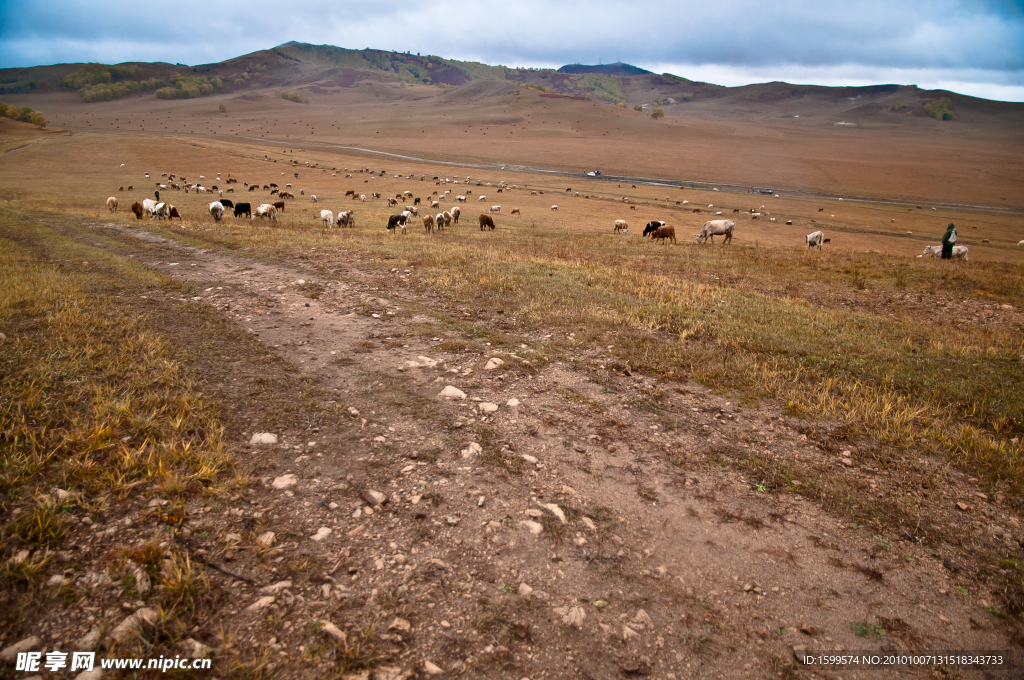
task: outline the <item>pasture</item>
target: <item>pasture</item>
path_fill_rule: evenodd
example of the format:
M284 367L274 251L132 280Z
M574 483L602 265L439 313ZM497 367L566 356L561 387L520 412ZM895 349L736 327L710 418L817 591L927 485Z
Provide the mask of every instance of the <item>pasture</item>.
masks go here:
M811 625L848 650L870 645L856 626L876 626L902 648L938 625L944 644L990 650L1019 645L1022 587L1024 300L1024 219L1017 213L940 205L756 195L414 161L339 150L335 145L75 128L74 135L20 133L0 166L0 235L5 253L0 353L7 368L2 426L9 450L3 488L7 645L36 631L26 612L37 606L58 622L70 603L89 597L161 606L160 619L123 648L171 650L193 638L214 649L224 677L313 677L381 666L520 677L575 663L595 674L636 663L685 676L694 661L736 678L750 675L716 650L748 647L742 661L767 673L789 668L798 627ZM180 221L136 219L128 206L152 195L164 172L221 188L233 202L271 203L270 182L295 194L274 222L208 214L218 192L159 191L183 215ZM970 262L919 258L924 246L938 243L948 222L955 222ZM386 220L414 201L384 202L408 190L422 201L405 234L385 232ZM702 224L716 218L736 221L732 244L694 243ZM50 626L51 639L76 640L97 622L78 614ZM126 585L114 595L89 591L83 574L104 569ZM427 234L421 216L461 207L461 224ZM639 235L651 219L675 226L678 244L655 244ZM323 229L320 211L355 211L356 227ZM247 609L259 587L288 580L264 611ZM494 152L482 139L452 154L468 164ZM52 555L71 539L93 547L88 560ZM117 466L70 465L115 448ZM251 434L278 432L278 447L248 446ZM471 395L464 403L435 396L449 383ZM154 581L151 596L138 594L136 564ZM494 205L496 230L480 231L476 217ZM808 251L804 236L820 229L832 242ZM620 619L654 648L645 652L621 630ZM300 479L287 493L271 485L289 473ZM97 381L88 404L74 377ZM61 504L53 489L71 485L75 501ZM367 501L366 488L390 495L387 505ZM54 572L70 575L57 591L46 585ZM555 146L553 166L566 166L568 151ZM81 521L118 530L105 538ZM37 389L67 403L54 410ZM619 219L629 222L628 235L612 233ZM62 351L80 363L53 364ZM345 633L323 633L330 620Z

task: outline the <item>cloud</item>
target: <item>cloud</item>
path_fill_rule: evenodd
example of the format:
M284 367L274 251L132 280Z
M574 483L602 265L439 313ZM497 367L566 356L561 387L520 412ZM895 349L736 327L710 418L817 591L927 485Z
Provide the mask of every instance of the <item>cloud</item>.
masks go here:
M770 3L747 0L704 2L597 0L550 3L545 0L468 3L440 0L434 2L298 0L290 3L223 0L215 4L186 0L168 5L129 5L102 0L68 0L56 3L0 4L0 65L9 66L80 61L163 61L193 64L218 61L293 40L355 48L374 47L497 64L535 66L622 61L639 64L671 64L734 78L746 73L759 80L790 80L784 73L804 73L820 84L838 84L820 79L853 71L870 83L894 80L887 73L930 74L931 82L964 83L976 92L1012 93L1024 85L1024 6L1020 0L855 0L842 5L811 0ZM679 75L694 78L694 74L670 69Z

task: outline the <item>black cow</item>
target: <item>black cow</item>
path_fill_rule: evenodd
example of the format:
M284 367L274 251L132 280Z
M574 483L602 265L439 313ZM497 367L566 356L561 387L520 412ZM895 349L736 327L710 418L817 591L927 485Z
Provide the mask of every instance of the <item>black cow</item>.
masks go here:
M239 203L234 205L234 216L238 217L243 214L251 218L251 208L250 203Z
M395 215L390 215L386 231L394 232L397 227L400 227L403 231L404 234L406 230L406 218L404 214L399 214Z
M268 185L272 188L276 188L279 186L275 183L271 183Z
M417 198L414 198L414 202L413 205L420 205L421 200L419 197L415 197Z
M642 237L645 237L649 234L657 230L658 228L666 225L666 222L662 221L652 221L646 224Z
M226 209L231 208L233 209L234 205L232 201L227 199L221 199L220 202Z
M256 190L258 187L258 186L254 184L249 186L248 191L252 192Z

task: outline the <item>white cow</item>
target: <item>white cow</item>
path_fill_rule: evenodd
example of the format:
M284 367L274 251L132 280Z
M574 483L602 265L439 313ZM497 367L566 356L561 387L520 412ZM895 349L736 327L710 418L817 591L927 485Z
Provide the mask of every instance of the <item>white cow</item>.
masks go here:
M155 209L157 205L157 201L148 198L143 200L143 209L146 214L152 217L154 214Z
M501 206L499 205L494 205L489 208L489 213L501 213Z
M252 219L258 217L262 218L266 217L270 219L271 222L276 222L277 216L277 208L271 204L261 204L252 214Z
M552 210L550 211L556 211L558 210L558 206L556 205L552 205L550 209Z
M463 195L457 195L455 200L458 202L463 202L463 203L467 201L467 197Z
M334 225L334 216L332 211L325 209L321 211L320 216L322 222L325 227L330 228Z
M954 245L952 251L952 258L954 259L961 258L969 262L968 253L968 249L966 246ZM934 245L932 246L926 246L922 254L925 255L929 255L932 257L941 256L942 249L942 245Z
M339 211L337 218L337 223L339 227L355 227L355 222L354 211L351 210L347 211Z
M442 231L445 225L444 213L439 213L435 215L435 224L438 231Z
M816 231L804 237L809 249L816 246L820 251L824 240L824 235L822 231Z
M709 239L713 245L713 239L715 235L720 235L724 236L723 244L731 242L735 226L735 222L731 220L713 220L707 222L703 225L701 230L696 236L696 243L699 244Z
M487 199L486 195L481 195L478 197L478 201L483 201Z
M220 221L225 211L224 206L218 201L214 201L209 206L209 212L214 218L216 223Z
M461 209L457 206L453 206L450 212L451 219L455 224L459 224L459 218L461 213Z

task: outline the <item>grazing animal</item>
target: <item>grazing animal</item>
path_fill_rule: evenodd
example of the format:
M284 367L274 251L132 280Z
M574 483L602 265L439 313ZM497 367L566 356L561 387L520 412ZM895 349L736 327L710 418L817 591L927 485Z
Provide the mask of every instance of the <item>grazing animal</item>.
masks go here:
M739 213L740 211L741 210L737 208L732 210L733 213Z
M139 202L134 202L131 207L131 211L135 214L137 219L142 219L143 213L143 207Z
M624 220L615 220L614 227L614 233L618 233L627 234L628 228L628 223Z
M127 189L127 191L133 191L133 185L129 185Z
M954 259L961 258L969 262L968 254L968 250L967 246L955 245L953 246L952 257ZM922 254L925 255L929 255L933 257L940 256L942 251L942 245L934 245L932 246L926 246Z
M285 208L285 202L283 201L277 201L272 204L278 209L279 212L284 212Z
M119 191L123 192L124 190L124 186L122 185L120 186L119 187Z
M157 205L157 201L148 198L143 200L142 205L144 212L148 215L152 217L154 213L155 209Z
M713 220L705 223L702 227L701 231L696 236L696 243L699 244L709 239L713 245L714 235L720 235L724 236L723 243L730 243L732 239L735 226L735 222L731 220Z
M788 225L792 225L792 220L787 220L786 223Z
M317 197L316 195L311 195L311 201L312 203L316 203L318 202ZM271 195L273 195L272 193Z
M487 198L485 195L481 195L478 197L478 201L483 201Z
M457 195L454 199L458 202L465 202L467 201L467 197L463 195Z
M118 206L118 200L114 197L110 196L106 201L106 205L111 213L116 213Z
M342 211L338 213L337 220L338 227L355 227L355 218L353 209L348 211Z
M244 202L246 203L239 203L234 205L233 213L236 218L244 214L245 215L251 218L252 216L251 211L251 207L250 203Z
M221 219L225 211L225 207L220 201L215 201L210 204L208 209L210 213L214 218L215 222L219 222Z
M395 198L391 197L387 197L387 203L389 207L396 206L398 202Z
M823 208L820 208L816 211L823 214L824 210Z
M170 205L165 202L159 202L154 208L153 212L153 216L157 219L161 219L170 217L169 216Z
M758 219L762 216L760 212L755 212L751 214L751 219L754 220Z
M520 209L516 208L513 208L511 212L512 215L521 215Z
M329 229L333 226L334 222L334 216L331 210L323 209L320 214L320 218L324 226Z
M434 229L436 222L436 217L428 215L423 218L423 222L425 229L426 233L432 233Z
M431 202L431 208L434 209L439 209L439 200L435 200Z
M252 217L253 220L258 216L261 220L265 217L269 218L271 222L276 222L277 216L277 209L271 204L261 204L256 210Z
M416 206L406 206L406 212L412 213L410 214L412 215L418 215L418 207Z
M407 215L403 212L402 214L392 215L389 218L388 223L386 228L388 232L393 233L395 232L396 228L401 228L404 234L406 230Z
M808 248L816 247L820 250L824 240L824 236L823 232L819 230L807 235L805 238Z
M415 197L414 200L413 205L416 206L420 205L421 201L421 198L419 197Z
M372 192L371 194L372 198L376 199L380 198L380 193L378 192Z
M558 210L558 206L556 205L552 205L550 209L552 211L556 211Z
M671 241L674 245L676 242L675 229L671 226L661 226L651 232L651 236L652 243L654 240L663 241Z
M366 195L364 194L360 194L360 198L359 196L361 202L365 202L366 200Z
M651 221L645 225L645 228L642 234L643 238L644 237L653 232L658 228L667 224L663 221Z
M450 212L445 210L445 214L450 214L450 221L455 224L459 224L459 218L461 213L461 209L457 206L454 206ZM446 221L446 225L449 223Z
M232 201L227 199L220 199L220 202L226 210L227 209L229 208L233 210L234 205Z
M438 232L442 231L445 225L445 218L444 213L438 213L435 217L435 224Z
M168 219L178 218L180 222L182 220L181 215L174 205L169 206Z
M1022 240L1017 243L1017 247L1019 247L1024 246L1024 240Z
M250 185L248 189L249 192L253 192L254 191L258 188L257 185Z
M699 208L696 208L691 211L694 213L699 213L701 212Z
M489 208L489 213L500 213L501 211L501 206L499 205L494 205Z
M479 214L479 220L480 230L483 231L488 227L492 230L496 229L492 218L487 214Z

